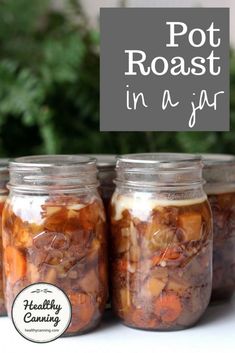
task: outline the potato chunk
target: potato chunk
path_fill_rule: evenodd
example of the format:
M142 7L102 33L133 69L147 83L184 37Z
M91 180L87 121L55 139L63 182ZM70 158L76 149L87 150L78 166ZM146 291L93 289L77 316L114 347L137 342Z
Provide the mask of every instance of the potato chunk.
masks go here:
M202 218L200 214L195 212L188 212L181 215L180 214L179 220L179 224L181 228L183 231L184 236L184 240L187 241L200 240L202 233Z
M92 268L89 272L85 273L83 277L79 282L80 285L84 292L91 293L97 293L99 289L99 281L95 272Z
M120 297L121 307L122 309L120 310L124 311L128 309L131 305L131 296L129 290L125 288L126 289L120 289L120 293L119 291Z
M145 288L146 294L147 294L153 297L156 297L160 295L166 284L166 281L158 279L158 278L151 277L146 281Z
M188 285L185 281L181 280L182 281L177 281L173 279L170 279L167 285L167 289L170 290L171 290L179 294L183 293L184 292L188 289Z

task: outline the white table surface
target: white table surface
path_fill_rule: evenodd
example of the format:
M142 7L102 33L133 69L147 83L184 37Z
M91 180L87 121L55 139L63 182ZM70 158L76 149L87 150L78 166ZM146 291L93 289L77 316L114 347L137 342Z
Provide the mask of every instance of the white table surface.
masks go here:
M53 342L45 344L38 344L27 341L19 335L8 318L0 318L0 352L7 353L29 353L38 353L72 353L142 353L227 353L235 353L235 297L232 301L223 304L210 306L197 326L186 330L174 332L152 332L130 329L122 325L107 312L102 324L94 331L82 336L64 338L60 338Z

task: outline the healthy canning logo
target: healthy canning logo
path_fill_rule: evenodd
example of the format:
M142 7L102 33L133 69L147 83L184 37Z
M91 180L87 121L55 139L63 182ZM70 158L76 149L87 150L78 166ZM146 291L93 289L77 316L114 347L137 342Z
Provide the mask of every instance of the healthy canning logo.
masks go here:
M100 131L229 131L229 9L224 8L105 8L101 10L101 44Z
M71 321L72 310L70 302L67 296L62 290L55 286L47 283L37 283L29 286L22 290L16 297L12 307L12 320L17 331L25 338L30 341L38 343L46 343L54 340L60 337L67 329Z

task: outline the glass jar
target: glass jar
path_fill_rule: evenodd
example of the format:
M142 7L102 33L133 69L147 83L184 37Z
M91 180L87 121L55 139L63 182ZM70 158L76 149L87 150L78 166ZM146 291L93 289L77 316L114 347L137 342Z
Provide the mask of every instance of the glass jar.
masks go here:
M12 303L16 295L26 286L33 283L44 282L53 284L64 290L70 300L72 307L72 321L65 335L71 335L83 333L95 327L100 320L107 300L107 268L106 245L106 225L104 207L98 191L97 172L95 160L86 157L57 155L59 156L44 156L22 157L10 162L10 177L9 188L10 192L3 211L3 238L4 260L5 296L7 309L10 315Z
M213 301L230 299L235 291L235 157L230 155L207 154L202 156L205 166L203 170L203 176L206 181L205 188L212 209L213 217L213 232L214 236L213 241L213 278L212 299Z
M115 178L115 174L116 156L111 154L97 154L95 155L88 155L91 157L95 158L97 161L98 174L98 178L100 182L100 186L101 196L103 200L105 208L108 211L109 206L111 198L115 188L114 180Z
M5 316L6 314L6 310L4 300L3 280L3 276L2 261L3 261L2 256L2 213L5 201L7 197L8 191L9 190L5 187L9 179L8 165L9 161L8 159L0 159L0 316Z
M106 212L107 220L107 228L108 246L110 245L110 232L111 234L109 220L110 218L109 213L110 201L115 188L115 186L114 182L115 176L116 156L114 155L97 154L92 156L97 159L97 163L98 173L98 178L100 182L100 191ZM111 309L111 305L110 298L109 296L106 306L106 309ZM110 253L110 249L108 248L108 253ZM109 288L110 286L110 279L109 277Z
M108 209L112 195L114 191L115 187L114 181L115 177L115 173L116 157L113 155L103 155L102 154L94 156L97 160L97 167L99 172L98 174L100 182L101 193L104 204L106 208L107 209Z
M186 328L195 324L207 308L211 294L212 280L212 219L210 207L205 193L202 186L202 165L201 158L193 155L173 154L137 154L118 157L116 169L117 174L116 183L116 189L111 201L112 253L112 300L113 308L124 324L136 328L151 330L172 330Z

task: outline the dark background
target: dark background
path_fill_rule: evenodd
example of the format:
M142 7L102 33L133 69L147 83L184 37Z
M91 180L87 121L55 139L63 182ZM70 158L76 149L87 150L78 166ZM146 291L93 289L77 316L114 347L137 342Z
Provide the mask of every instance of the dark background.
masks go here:
M151 151L214 152L235 153L235 56L231 51L231 132L179 132L103 133L99 132L99 33L91 29L80 5L77 0L67 0L63 10L56 10L51 0L30 1L26 0L0 0L0 155L11 157L20 155L58 153L121 153Z

